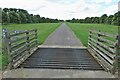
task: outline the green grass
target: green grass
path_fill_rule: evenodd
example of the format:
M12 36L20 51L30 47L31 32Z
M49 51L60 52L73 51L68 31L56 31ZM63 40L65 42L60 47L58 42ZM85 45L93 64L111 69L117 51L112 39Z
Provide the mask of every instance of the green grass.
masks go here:
M118 26L103 24L87 24L73 23L67 23L68 25L73 31L83 44L87 47L88 41L88 33L90 29L101 30L103 32L109 33L112 34L117 34L118 32Z
M9 30L26 30L37 29L38 31L38 43L39 45L43 43L48 36L56 29L60 26L61 23L42 23L38 24L17 24L3 25L2 28L5 28ZM1 70L3 66L3 70L5 65L6 66L8 63L7 55L4 51L2 55L2 52L0 55L0 59L2 63L0 66L0 68Z
M42 44L49 35L50 34L57 28L59 27L61 23L41 23L37 24L16 24L8 25L4 25L3 28L6 28L10 30L26 30L37 29L38 31L38 43L41 44Z
M8 64L8 60L7 55L5 52L4 54L0 54L0 59L2 63L0 66L0 69L4 69L4 67Z

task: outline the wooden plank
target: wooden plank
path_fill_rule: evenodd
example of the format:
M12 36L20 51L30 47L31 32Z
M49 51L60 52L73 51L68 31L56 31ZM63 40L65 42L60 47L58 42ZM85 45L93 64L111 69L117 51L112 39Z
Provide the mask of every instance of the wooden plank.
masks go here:
M97 41L98 40L92 39L94 38L89 38L90 40L96 43Z
M25 35L24 37L22 37L18 39L11 41L11 45L13 43L15 43L19 41L23 40L27 38Z
M34 48L33 47L35 48L36 44L35 43L31 45L30 44L30 48Z
M32 38L28 40L31 41L37 38L35 37Z
M98 48L99 44L98 46L96 45L92 42L92 43L94 47L95 49L96 47L95 51L99 53L99 55L103 56L108 62L109 60L109 63L113 64L113 60L112 60L100 51ZM113 57L113 56L112 55L112 57Z
M108 57L97 49L97 46L92 42L93 45L89 45L95 48L93 48L93 49L106 59L107 59L108 62L109 60L112 65L113 63L113 61Z
M115 46L115 42L109 40L101 37L98 38L98 39L105 42L114 46Z
M105 54L114 60L115 58L115 54L112 54L103 48L98 46L96 47L103 52L105 53L103 54Z
M34 32L38 29L34 29L32 30L27 30L27 32Z
M35 33L31 34L29 34L28 37L35 36Z
M95 34L99 34L101 36L105 36L113 38L117 38L116 37L117 34L115 35L103 32L94 30L90 30L88 31Z
M24 42L14 45L11 46L12 51L14 48L18 48L25 45L26 44L25 40Z
M104 43L98 42L97 41L98 44L106 49L114 54L116 53L116 51L110 47L103 44Z
M112 63L112 60L109 58L110 57L114 60L115 57L116 56L108 52L104 49L103 48L99 47L99 45L97 45L95 43L92 42L91 43L96 49L97 52L101 53L100 55L101 55L106 58L108 61L111 61L110 63ZM102 52L104 52L103 54ZM109 56L108 58L107 56ZM100 50L102 50L100 51ZM106 55L108 55L106 56ZM102 52L101 51L102 51ZM105 55L106 54L106 55Z
M32 40L34 41L30 41L30 44L32 44L36 42L36 40Z
M34 32L35 30L36 29L32 30L25 30L25 31L13 34L10 34L11 37L16 36L27 33L28 32Z
M102 51L97 50L95 51L99 53L99 55L101 55L106 61L107 59L107 63L108 62L112 65L114 61L112 60L101 52Z
M17 54L24 49L26 49L26 45L24 46L19 48L11 52L11 56L15 56L13 55Z
M92 46L93 45L98 49L104 52L104 54L105 54L114 60L115 58L115 54L113 54L103 48L96 44L92 42L90 42Z
M17 33L13 34L10 34L10 37L21 35L26 33L26 31Z
M93 56L101 66L102 65L105 70L109 71L109 70L112 70L113 69L113 66L107 62L106 62L106 60L98 54L97 55L96 48L93 47L93 46L90 46L88 50L90 51L90 54L92 54ZM91 53L91 49L94 52L94 54ZM91 47L91 48L90 48ZM95 55L94 55L95 54Z
M27 52L24 53L26 54L23 54L14 60L13 61L14 64L19 61L19 60L27 55Z
M98 34L98 32L94 30L89 30L89 32L93 33Z
M25 53L27 54L21 56L18 60L19 61L14 62L14 63L13 67L16 68L29 57L35 52L33 51L35 51L39 48L35 48L29 52L31 53L29 54Z
M114 39L116 38L116 35L114 35L106 33L100 33L102 32L98 33L102 36L106 36Z
M27 51L26 48L20 51L20 52L13 56L12 57L13 61L15 59L13 58L19 57L21 55L26 51Z

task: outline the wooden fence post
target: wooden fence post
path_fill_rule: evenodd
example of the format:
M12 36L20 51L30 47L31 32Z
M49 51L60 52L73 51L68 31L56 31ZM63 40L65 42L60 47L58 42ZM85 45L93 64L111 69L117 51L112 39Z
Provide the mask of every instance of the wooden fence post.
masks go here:
M116 59L117 69L118 77L120 77L120 35L119 33L116 39Z
M12 52L11 47L11 37L9 32L7 31L5 31L5 38L6 40L5 41L7 49L7 51L8 55L7 53L9 64L9 68L12 69L12 63L11 50Z
M36 49L38 46L38 40L37 33L37 29L35 29L35 33L36 45Z
M30 50L29 37L29 31L26 31L26 45L28 54L30 54Z
M119 75L118 71L119 69L118 64L119 60L118 62L119 58L119 35L116 36L116 40L115 44L116 42L115 47L115 52L116 50L115 55L116 53L114 62L113 66L114 66L112 73L113 71L113 74L115 74Z
M99 30L97 36L97 40L96 45L99 46L100 39L99 41L99 39L101 35L100 33L102 32Z

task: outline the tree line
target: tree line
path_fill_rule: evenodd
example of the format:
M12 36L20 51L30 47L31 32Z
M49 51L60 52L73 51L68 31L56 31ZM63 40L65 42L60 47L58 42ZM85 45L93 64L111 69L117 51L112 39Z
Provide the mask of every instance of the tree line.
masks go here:
M119 11L113 15L109 15L109 16L106 14L104 14L100 17L87 17L84 19L77 19L73 18L72 20L66 20L66 22L77 23L91 23L104 24L116 25L120 25L120 11Z
M2 9L2 24L17 23L18 24L33 23L56 23L64 21L62 20L54 19L42 17L41 16L37 14L38 15L29 14L27 10L22 9L10 8L6 8Z

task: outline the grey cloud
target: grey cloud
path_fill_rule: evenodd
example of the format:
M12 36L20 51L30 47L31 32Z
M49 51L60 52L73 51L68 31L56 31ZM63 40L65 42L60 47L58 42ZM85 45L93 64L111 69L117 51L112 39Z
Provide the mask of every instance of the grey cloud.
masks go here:
M39 11L41 9L47 7L44 5L42 6L40 6L36 8L32 9L27 9L30 11Z
M58 3L64 4L69 3L73 3L78 1L80 0L46 0L46 1Z

